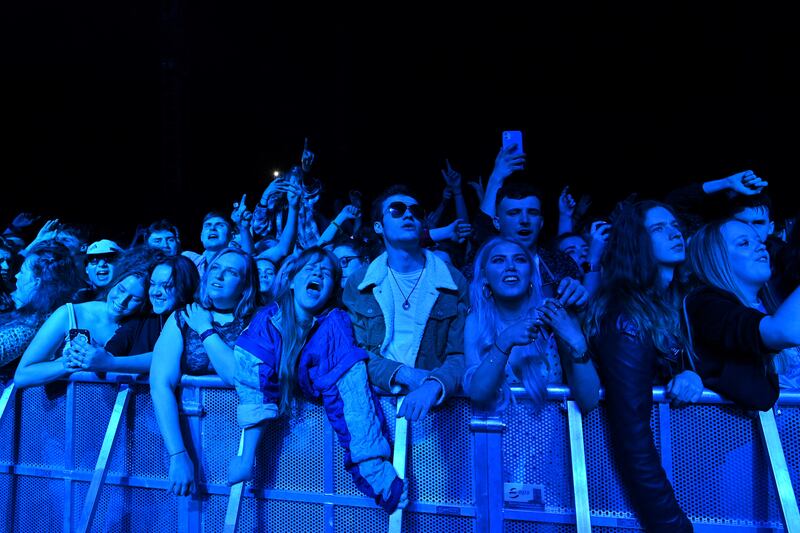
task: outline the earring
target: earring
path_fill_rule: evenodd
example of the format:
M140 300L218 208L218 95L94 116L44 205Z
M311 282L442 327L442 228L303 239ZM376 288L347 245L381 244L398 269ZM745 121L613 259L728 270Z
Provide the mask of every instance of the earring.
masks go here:
M489 300L492 296L492 292L490 287L488 283L485 283L482 288L482 293L485 299Z

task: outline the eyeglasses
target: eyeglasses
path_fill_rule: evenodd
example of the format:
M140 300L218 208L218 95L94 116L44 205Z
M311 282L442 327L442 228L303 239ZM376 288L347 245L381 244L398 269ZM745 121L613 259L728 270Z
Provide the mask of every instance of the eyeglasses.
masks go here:
M348 267L351 261L358 259L366 263L369 262L368 256L344 256L339 259L339 266L343 269Z
M100 260L102 260L108 264L112 262L116 254L111 254L107 255L103 254L96 254L91 256L87 257L86 264L95 266L99 264Z
M399 218L403 216L407 210L410 212L413 217L420 221L424 220L425 214L424 209L418 204L408 205L403 202L398 201L390 203L387 210L393 218Z

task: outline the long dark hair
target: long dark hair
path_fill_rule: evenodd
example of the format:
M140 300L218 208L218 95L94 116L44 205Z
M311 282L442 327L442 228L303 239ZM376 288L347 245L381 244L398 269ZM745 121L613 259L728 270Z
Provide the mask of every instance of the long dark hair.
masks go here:
M298 320L295 312L293 291L290 287L291 283L295 276L303 267L309 263L323 260L327 258L333 266L334 290L328 302L326 309L334 305L336 301L336 293L339 289L341 276L341 271L336 258L332 253L318 246L314 246L306 249L298 255L289 257L283 264L274 281L276 294L275 301L279 309L277 319L282 341L282 348L280 356L279 371L280 400L279 404L282 415L292 403L298 357L305 343L312 324L301 324Z
M626 201L619 203L611 218L612 227L602 260L603 271L600 289L591 304L587 315L586 328L587 338L596 335L602 327L608 313L613 312L624 315L636 325L641 342L651 338L658 350L667 353L677 339L684 347L688 345L681 327L680 316L682 285L677 268L672 282L666 290L660 289L658 263L653 253L651 238L644 222L647 212L656 207L664 208L674 215L673 209L665 204L649 200L636 202Z

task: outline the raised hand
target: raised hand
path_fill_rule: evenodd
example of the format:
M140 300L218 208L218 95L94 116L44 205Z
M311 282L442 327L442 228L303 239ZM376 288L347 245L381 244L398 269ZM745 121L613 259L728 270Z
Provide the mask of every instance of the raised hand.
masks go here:
M315 154L308 149L308 139L307 136L304 140L304 146L303 151L301 157L301 167L304 172L309 172L312 166L315 159Z
M559 197L558 205L559 213L560 215L572 218L574 214L575 210L577 204L573 197L569 192L569 186L565 186Z
M26 212L22 212L17 214L11 224L15 228L20 230L26 228L30 226L41 218L39 215L35 215L31 213Z
M279 186L279 190L286 193L288 203L290 208L295 210L299 209L302 197L302 190L299 185L289 182L285 182Z
M760 178L751 170L746 170L727 177L728 189L734 192L746 196L751 196L759 194L768 184L768 182Z
M525 168L526 161L526 157L524 153L513 153L516 149L516 145L511 145L505 148L501 148L496 158L492 176L502 181L514 172Z
M601 259L610 235L611 225L604 221L596 221L592 223L590 232L589 255L589 263L598 263Z
M464 223L461 219L457 219L447 226L444 227L444 236L452 241L456 243L463 243L466 238L468 238L472 231L472 227L469 223Z
M457 191L461 189L462 175L452 167L448 160L446 160L446 169L441 170L442 175L447 186L451 191Z
M485 192L485 188L482 180L482 176L479 176L477 181L471 181L466 183L475 190L476 194L480 203L481 201L482 203Z
M46 221L34 240L34 242L40 242L46 240L55 238L57 234L58 230L59 223L59 219L55 219Z
M240 202L234 202L233 206L233 210L231 214L231 219L237 227L241 225L242 218L247 209L246 204L246 194L243 195Z
M583 218L588 211L592 203L591 196L587 195L581 195L579 198L575 207L573 217L578 220Z

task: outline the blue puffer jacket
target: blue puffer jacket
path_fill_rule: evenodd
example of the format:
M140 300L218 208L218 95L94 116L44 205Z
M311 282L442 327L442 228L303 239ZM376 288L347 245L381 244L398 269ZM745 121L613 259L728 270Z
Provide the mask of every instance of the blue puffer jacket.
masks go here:
M368 382L365 362L368 358L367 352L356 346L350 319L343 310L333 309L317 317L298 358L297 379L300 390L308 399L321 399L328 418L345 452L345 467L351 474L357 487L390 514L397 508L403 489L403 482L396 474L391 462L391 448L381 407ZM279 407L279 371L282 343L281 334L277 327L279 315L278 305L274 304L258 311L247 328L238 339L234 350L237 366L234 379L240 402L237 412L238 423L243 427L248 427L278 416Z

